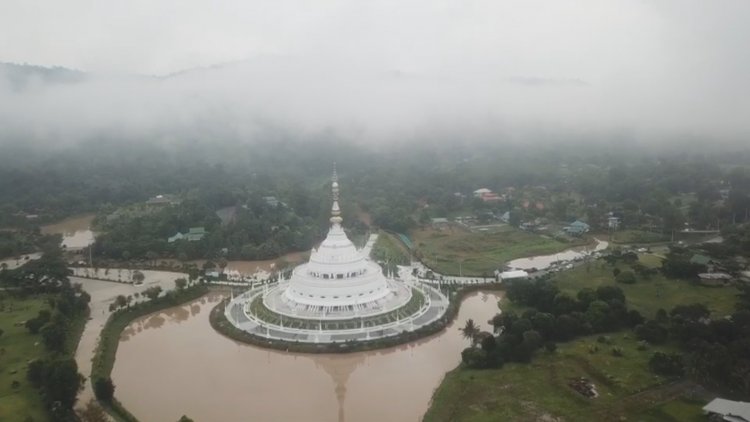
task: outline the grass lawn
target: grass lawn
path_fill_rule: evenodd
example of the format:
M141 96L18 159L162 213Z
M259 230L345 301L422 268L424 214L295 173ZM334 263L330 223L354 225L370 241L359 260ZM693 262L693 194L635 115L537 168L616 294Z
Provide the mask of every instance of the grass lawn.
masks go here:
M655 275L648 279L639 278L635 284L623 284L614 282L613 267L602 261L595 261L588 264L584 264L568 271L559 273L554 277L560 290L575 296L580 289L588 287L593 288L604 285L616 285L624 291L629 307L638 311L648 318L653 318L658 309L663 308L668 311L677 304L704 303L711 311L713 317L719 317L732 313L736 302L738 290L733 287L708 287L684 280L669 279L660 274ZM659 258L654 255L649 254L640 256L643 264L653 268L659 265ZM628 269L627 265L617 264L622 271Z
M707 420L702 411L702 407L706 405L705 401L691 400L687 398L679 398L647 410L637 415L638 421L649 422L704 422Z
M610 335L611 344L598 343L595 335L560 344L556 353L540 351L531 364L507 364L498 370L469 370L459 368L448 374L434 396L432 405L425 417L424 421L496 421L500 420L529 421L544 420L544 416L571 421L588 421L619 420L623 416L630 420L639 420L642 412L658 405L660 410L649 413L650 421L671 421L661 413L684 416L684 421L700 415L700 408L672 404L672 395L664 393L666 389L672 394L675 388L664 379L649 372L647 362L654 351L667 349L666 347L650 348L644 351L637 350L638 343L628 330ZM585 377L594 383L600 397L590 399L582 396L568 386L569 379ZM624 357L613 357L610 349L616 346L623 350ZM599 350L591 354L591 346L597 346Z
M441 273L458 275L460 270L463 275L481 276L492 273L506 262L517 258L555 253L577 245L586 243L586 239L582 239L577 243L568 243L526 232L507 226L492 231L475 233L456 226L452 226L444 230L427 229L412 231L411 237L416 249L421 253L423 262Z
M674 345L651 346L645 351L637 350L638 342L630 330L607 335L612 344L599 343L595 335L560 344L556 353L538 352L531 364L507 364L498 370L472 370L459 368L449 373L433 396L433 402L425 417L424 421L474 421L478 422L504 420L522 421L553 420L579 421L630 420L655 422L698 421L706 420L701 409L705 402L688 399L692 385L686 382L673 383L650 372L647 363L654 351L674 351ZM595 261L555 275L560 290L574 295L581 288L615 284L622 288L628 300L628 306L651 318L659 308L671 309L676 304L705 303L716 317L733 312L737 291L733 288L714 288L701 286L688 281L667 279L660 275L652 276L651 280L640 279L633 285L615 283L611 267L603 261ZM566 384L573 377L586 377L594 383L600 396L591 400L581 396ZM642 254L639 258L643 265L653 268L660 266L661 258L652 254ZM504 311L513 310L520 313L526 309L504 300L499 304ZM624 357L613 357L611 349L616 346L622 349ZM592 353L593 346L599 349Z
M398 265L408 265L410 262L410 253L400 240L396 239L393 235L384 231L380 231L377 240L373 246L371 253L371 257L376 260L390 261Z
M39 310L49 308L42 297L32 298L23 300L7 297L0 299L2 304L0 312L0 328L4 332L0 339L0 420L10 422L22 422L28 419L36 422L48 420L42 401L38 393L29 383L26 378L26 369L28 361L46 356L46 352L39 336L30 334L24 326L14 325L36 316ZM11 384L14 380L20 382L20 387L16 389L11 388Z

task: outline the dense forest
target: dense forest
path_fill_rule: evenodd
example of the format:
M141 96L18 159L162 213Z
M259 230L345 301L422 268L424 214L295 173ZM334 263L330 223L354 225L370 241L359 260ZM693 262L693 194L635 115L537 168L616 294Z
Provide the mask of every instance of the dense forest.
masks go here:
M602 229L607 215L618 215L623 227L667 234L688 227L695 230L717 230L748 221L750 206L750 169L745 165L747 153L717 154L638 150L615 150L583 144L551 146L530 150L520 146L423 144L395 147L385 153L334 138L291 141L279 135L272 147L249 143L205 143L122 144L115 140L100 140L54 150L37 150L31 147L3 147L0 170L0 227L32 232L38 225L83 212L97 212L100 235L95 254L108 258L159 256L175 258L214 257L220 250L230 258L259 259L308 248L324 234L330 198L328 186L333 161L337 163L341 179L345 224L361 229L367 219L373 226L403 233L433 217L444 217L463 212L482 214L510 211L516 224L541 218L567 222L582 218L596 230ZM180 204L170 209L140 214L127 211L160 193L180 197ZM199 225L209 233L199 242L167 244L166 238ZM510 193L503 202L488 204L471 197L473 191L479 187ZM28 251L28 239L5 235L5 245L15 242L17 247L3 246L5 256ZM238 210L230 223L221 222L214 212L231 206ZM270 207L264 197L276 197L283 205ZM527 203L542 203L543 207L523 207Z

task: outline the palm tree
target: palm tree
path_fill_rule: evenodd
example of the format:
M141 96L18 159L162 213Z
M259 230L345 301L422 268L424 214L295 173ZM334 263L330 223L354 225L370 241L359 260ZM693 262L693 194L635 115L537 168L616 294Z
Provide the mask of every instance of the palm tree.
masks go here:
M463 337L470 340L473 347L476 343L476 338L480 331L479 327L474 323L473 319L468 319L466 322L464 327L460 329L463 333Z

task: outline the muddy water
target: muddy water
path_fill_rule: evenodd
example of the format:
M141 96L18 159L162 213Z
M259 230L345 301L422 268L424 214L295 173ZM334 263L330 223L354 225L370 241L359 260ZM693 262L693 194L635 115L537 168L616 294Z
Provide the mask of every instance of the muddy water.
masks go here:
M84 248L93 243L95 237L94 233L90 228L95 215L93 214L88 214L71 217L54 224L47 225L41 227L42 234L63 234L62 245L70 250Z
M70 277L70 283L81 284L84 290L91 296L90 306L90 317L86 324L77 348L75 356L80 372L88 376L91 372L91 363L99 336L110 314L108 308L118 295L128 296L143 292L147 288L158 285L165 291L174 288L174 279L181 277L185 274L159 271L148 271L144 270L143 273L145 277L143 285L137 286L124 283L115 283L107 281L75 277ZM85 405L93 396L90 380L87 377L83 390L79 393L78 400L79 405ZM99 275L104 277L103 270L99 269ZM110 270L111 276L119 270ZM86 269L77 269L82 274ZM93 271L88 275L94 275Z
M119 400L142 421L176 421L183 413L198 421L418 421L427 410L431 396L445 374L460 362L460 351L468 345L458 329L469 317L489 330L487 322L497 311L497 293L475 293L465 299L456 322L438 335L412 344L386 350L342 355L302 355L266 350L232 341L216 333L209 325L208 314L219 298L215 295L134 321L123 333L112 377Z
M606 249L609 245L607 241L601 241L596 239L596 245L591 245L572 248L555 254L516 259L507 263L508 267L516 269L527 270L532 268L536 268L541 270L550 267L555 261L568 261L585 256L589 253Z

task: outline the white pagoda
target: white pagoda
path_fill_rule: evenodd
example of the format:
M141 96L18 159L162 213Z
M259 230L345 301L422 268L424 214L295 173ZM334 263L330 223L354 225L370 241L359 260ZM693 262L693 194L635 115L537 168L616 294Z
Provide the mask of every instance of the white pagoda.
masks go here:
M309 262L295 268L288 282L269 292L263 298L264 305L275 313L306 319L347 319L382 314L399 308L410 300L413 291L402 283L386 277L378 264L370 260L368 256L369 249L357 249L344 232L339 204L339 187L337 174L334 168L332 183L333 202L330 221L331 225L326 237L319 247L312 251Z

